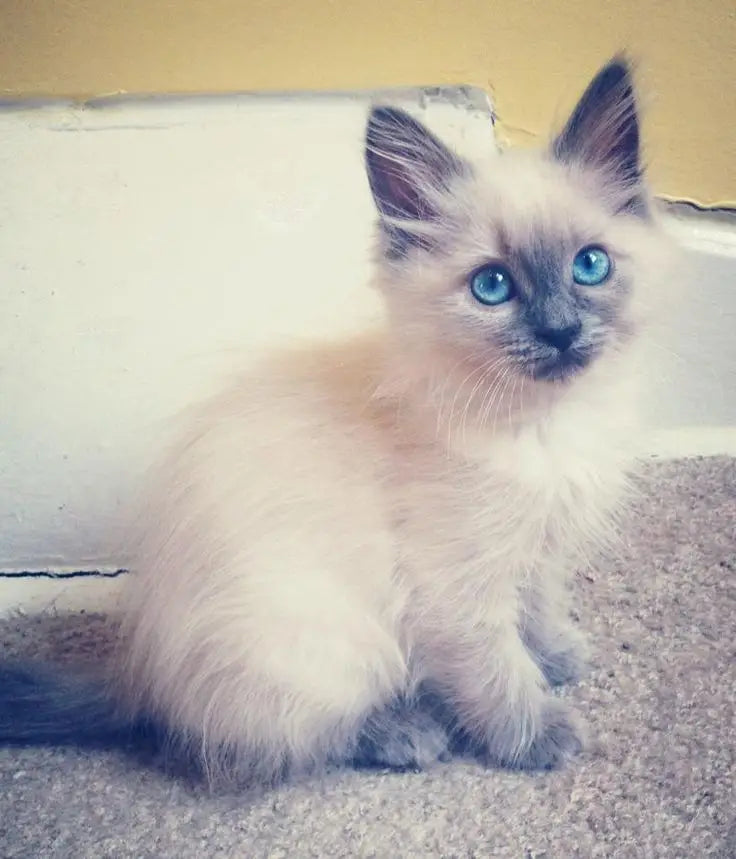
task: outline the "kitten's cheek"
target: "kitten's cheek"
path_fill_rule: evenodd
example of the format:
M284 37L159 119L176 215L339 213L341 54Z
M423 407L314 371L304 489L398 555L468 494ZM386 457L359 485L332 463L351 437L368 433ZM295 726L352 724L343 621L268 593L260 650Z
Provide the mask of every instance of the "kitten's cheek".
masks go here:
M639 326L638 322L629 315L617 317L608 328L601 340L601 348L604 349L609 344L621 346L627 344L633 340L638 332Z
M627 317L622 320L620 328L620 334L627 342L637 336L639 328L639 324L635 319Z

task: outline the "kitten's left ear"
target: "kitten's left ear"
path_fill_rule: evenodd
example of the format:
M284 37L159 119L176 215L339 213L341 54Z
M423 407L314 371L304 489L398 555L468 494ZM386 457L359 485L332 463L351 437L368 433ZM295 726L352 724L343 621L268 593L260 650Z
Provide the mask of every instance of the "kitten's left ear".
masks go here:
M426 245L427 223L437 220L439 213L438 202L455 178L466 172L468 165L453 153L425 127L402 110L390 107L376 107L371 112L366 133L365 152L366 169L372 193L384 225L393 238L394 250L405 251L409 245Z
M583 94L561 134L553 141L552 150L556 158L565 162L581 163L600 169L613 180L635 191L642 181L639 121L630 65L626 58L620 56L614 58L598 72Z

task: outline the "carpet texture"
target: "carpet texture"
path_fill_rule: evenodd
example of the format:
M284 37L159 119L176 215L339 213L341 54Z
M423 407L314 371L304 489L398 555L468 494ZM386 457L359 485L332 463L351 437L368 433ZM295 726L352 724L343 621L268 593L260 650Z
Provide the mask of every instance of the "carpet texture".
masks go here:
M642 494L627 527L623 545L578 579L579 614L596 647L592 675L568 693L592 728L593 748L562 771L533 775L485 770L469 762L451 762L425 774L341 773L322 780L287 787L255 800L242 797L214 797L148 769L120 754L58 750L0 749L0 857L75 857L192 857L378 857L516 857L520 859L567 859L571 857L736 858L736 459L710 458L647 465ZM67 659L93 655L105 646L104 618L88 615L11 619L0 624L1 652Z

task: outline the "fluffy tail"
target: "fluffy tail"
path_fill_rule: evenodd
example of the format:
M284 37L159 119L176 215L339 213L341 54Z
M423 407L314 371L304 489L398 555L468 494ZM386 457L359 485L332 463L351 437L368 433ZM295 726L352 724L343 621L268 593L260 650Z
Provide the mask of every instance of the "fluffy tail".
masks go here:
M0 744L34 745L119 746L137 743L149 733L144 723L124 719L101 681L65 673L65 669L32 664L0 663Z

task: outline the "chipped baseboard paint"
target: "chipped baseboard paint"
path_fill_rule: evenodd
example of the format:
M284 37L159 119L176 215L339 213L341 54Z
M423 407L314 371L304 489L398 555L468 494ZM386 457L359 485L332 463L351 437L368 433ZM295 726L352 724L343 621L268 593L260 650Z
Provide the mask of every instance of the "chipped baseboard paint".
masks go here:
M108 571L97 569L81 569L68 571L61 569L49 569L40 571L26 570L0 570L0 579L9 579L13 580L24 579L34 579L62 581L70 581L91 576L96 578L113 579L128 573L127 569L119 569Z

